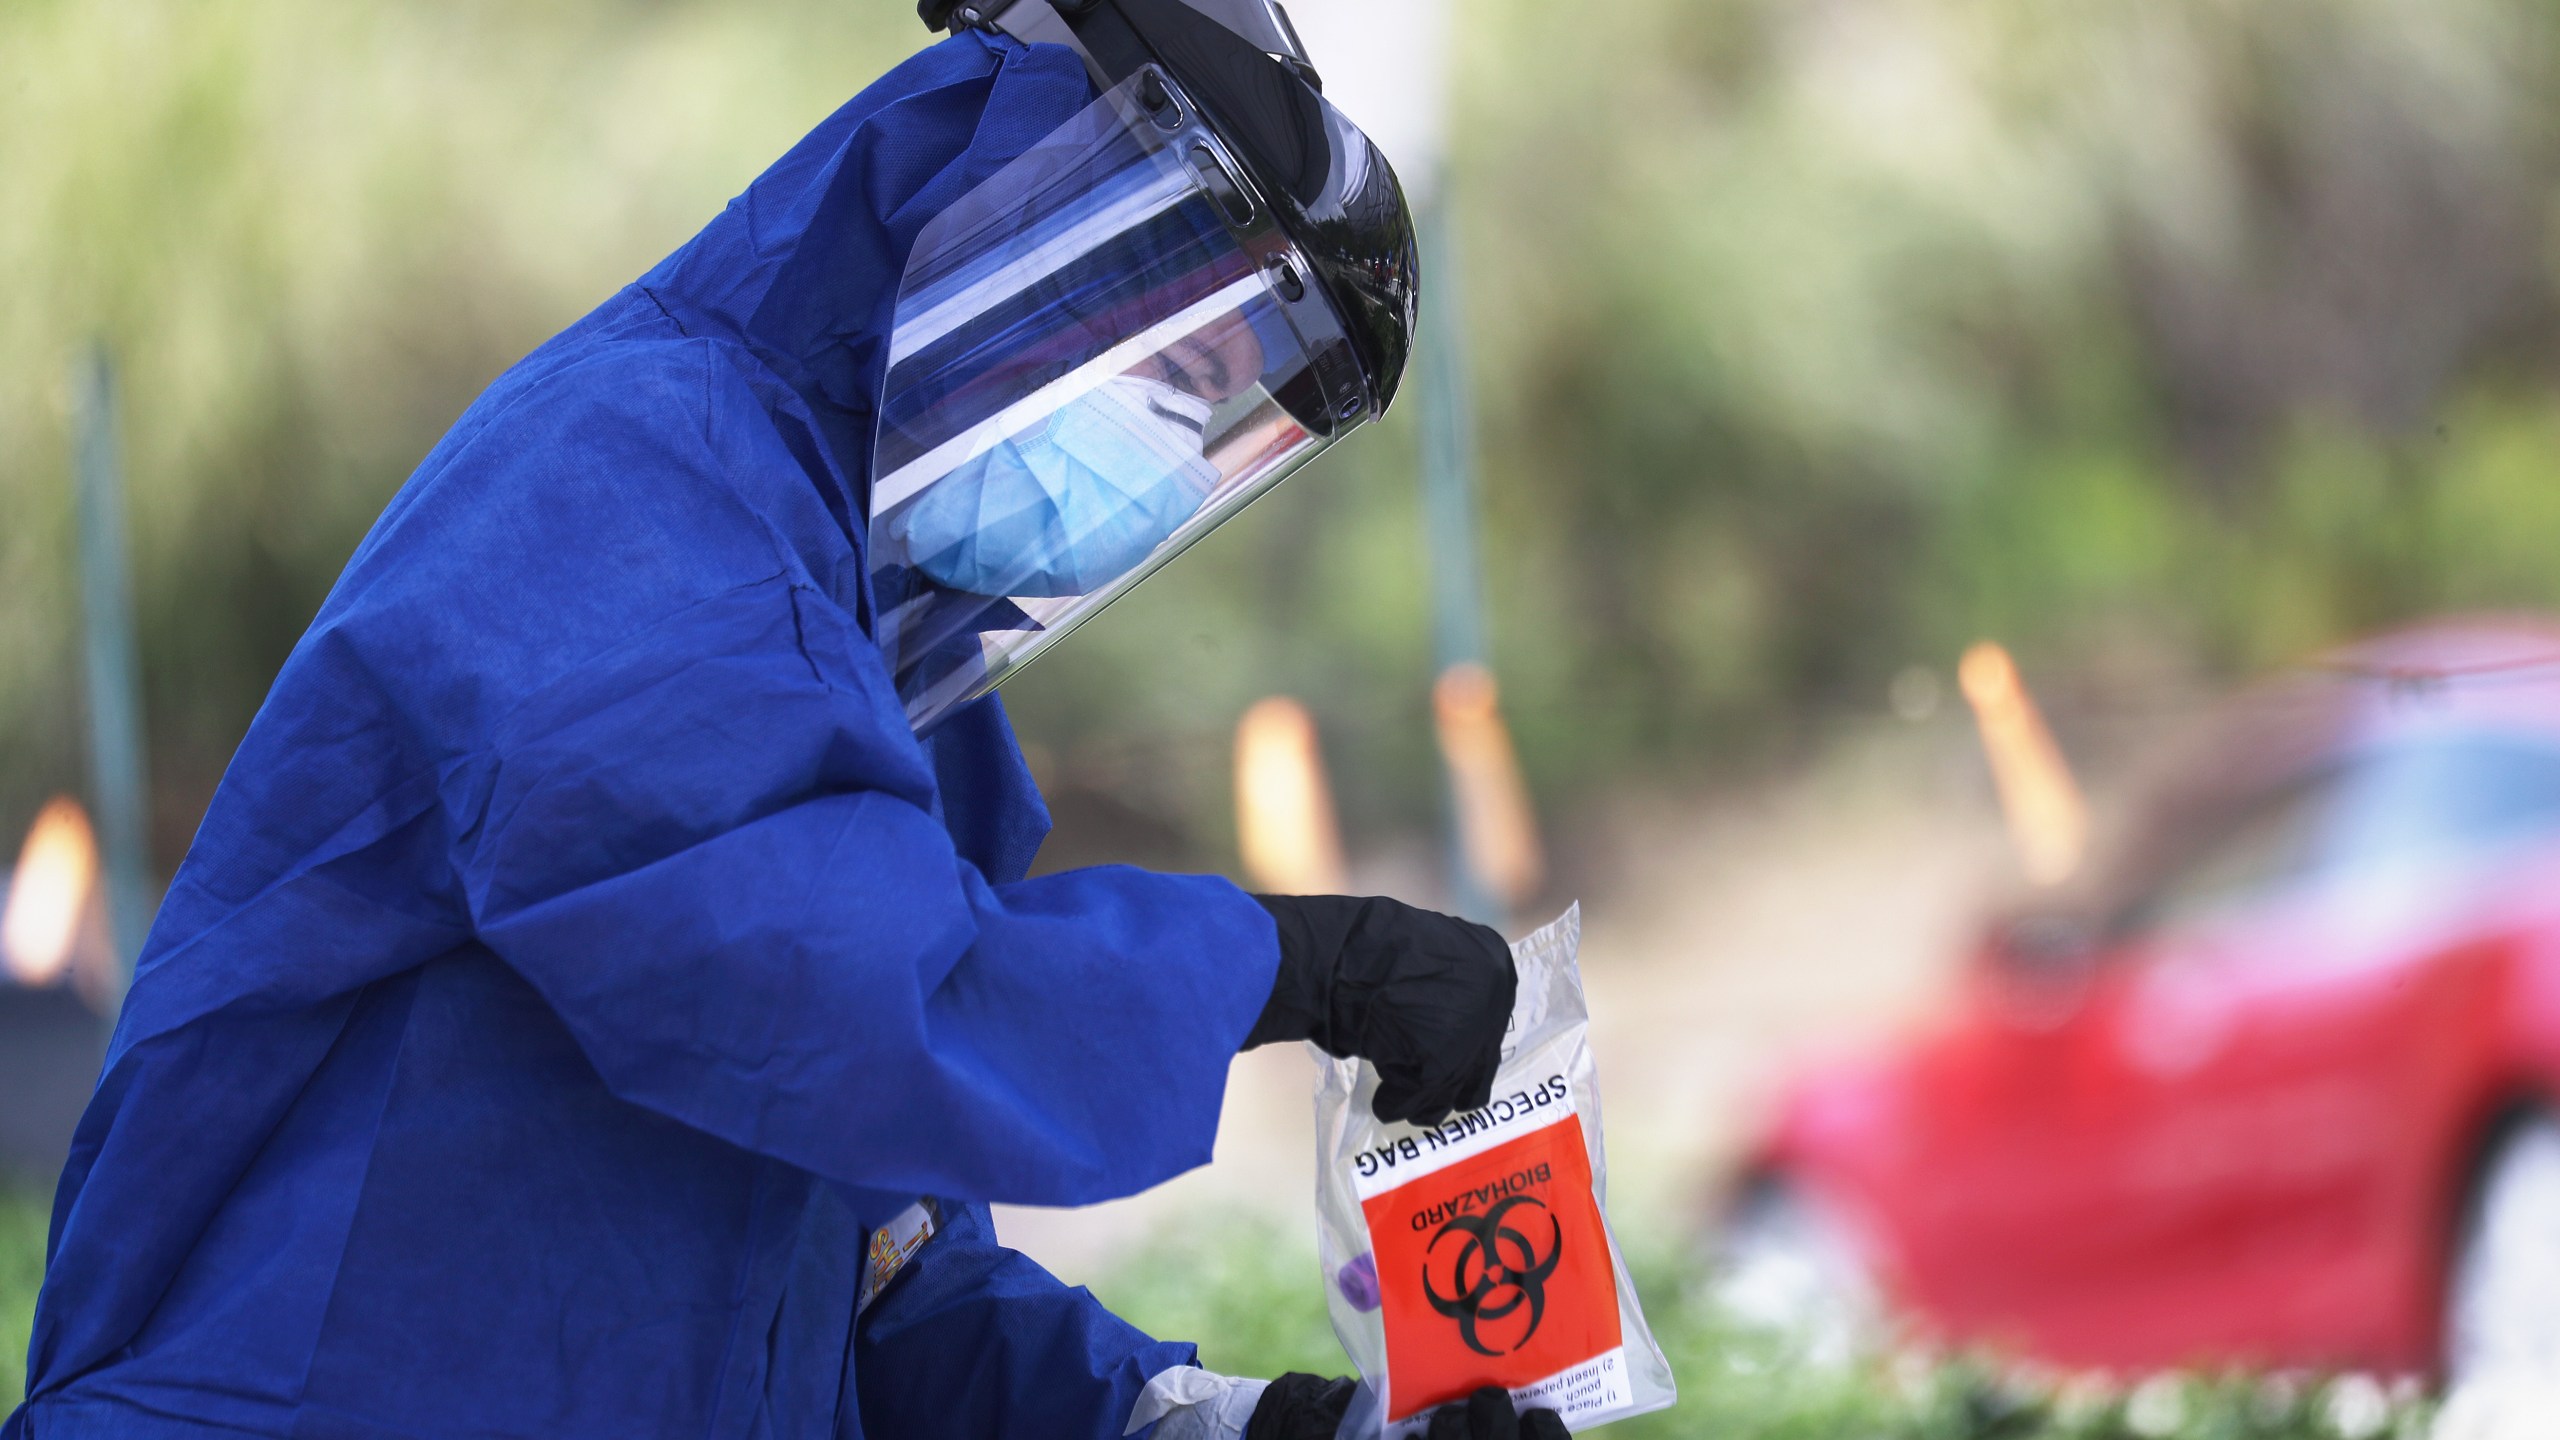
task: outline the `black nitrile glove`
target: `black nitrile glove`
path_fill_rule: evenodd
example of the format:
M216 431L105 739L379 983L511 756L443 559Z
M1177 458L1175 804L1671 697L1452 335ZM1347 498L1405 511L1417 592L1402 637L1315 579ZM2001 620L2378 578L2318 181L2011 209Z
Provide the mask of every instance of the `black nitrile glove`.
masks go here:
M1330 1380L1294 1371L1271 1382L1245 1427L1243 1440L1333 1440L1355 1390L1355 1382L1346 1378ZM1424 1440L1570 1440L1570 1434L1552 1409L1517 1412L1508 1394L1500 1387L1486 1386L1473 1393L1466 1401L1445 1406L1434 1412Z
M1243 1440L1333 1440L1357 1386L1350 1378L1327 1379L1303 1372L1291 1372L1278 1377L1268 1385L1245 1427Z
M1453 1111L1477 1108L1489 1100L1518 983L1509 948L1498 933L1482 925L1378 897L1257 896L1278 927L1281 962L1271 999L1245 1042L1245 1048L1285 1040L1310 1040L1335 1057L1368 1059L1381 1073L1372 1108L1379 1120L1437 1124Z
M1554 1410L1540 1408L1518 1413L1507 1391L1495 1386L1485 1386L1472 1393L1464 1403L1447 1405L1434 1412L1424 1440L1569 1440L1569 1433Z

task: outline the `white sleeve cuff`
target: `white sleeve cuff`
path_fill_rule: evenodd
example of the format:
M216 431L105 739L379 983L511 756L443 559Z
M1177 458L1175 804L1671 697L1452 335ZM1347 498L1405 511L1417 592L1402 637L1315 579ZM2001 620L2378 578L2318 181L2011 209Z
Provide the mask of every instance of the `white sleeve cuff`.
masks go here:
M1134 1434L1150 1424L1158 1425L1152 1440L1239 1440L1269 1381L1224 1376L1197 1367L1181 1365L1159 1373L1142 1389L1123 1434Z

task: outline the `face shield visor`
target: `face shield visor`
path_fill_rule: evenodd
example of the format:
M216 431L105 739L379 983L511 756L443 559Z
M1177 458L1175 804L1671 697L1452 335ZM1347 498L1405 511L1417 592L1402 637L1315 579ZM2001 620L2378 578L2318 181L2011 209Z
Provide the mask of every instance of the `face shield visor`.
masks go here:
M954 707L979 697L1384 406L1319 276L1242 163L1170 77L1152 66L1130 77L930 222L911 253L896 303L872 466L867 552L880 642L912 726L922 734ZM1385 165L1346 120L1324 107L1350 165ZM1377 177L1343 175L1353 193L1374 193Z

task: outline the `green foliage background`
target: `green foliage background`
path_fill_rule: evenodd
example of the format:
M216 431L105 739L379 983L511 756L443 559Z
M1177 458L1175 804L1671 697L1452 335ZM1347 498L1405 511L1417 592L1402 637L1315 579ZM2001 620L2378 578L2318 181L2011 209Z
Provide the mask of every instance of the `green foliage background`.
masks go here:
M2426 1405L2374 1391L2361 1409L2337 1405L2333 1385L2316 1377L2162 1376L2148 1381L2145 1392L2085 1381L2065 1385L1956 1360L1906 1360L1845 1370L1806 1366L1781 1337L1732 1328L1698 1297L1693 1275L1677 1263L1657 1261L1637 1267L1650 1320L1674 1367L1682 1397L1675 1409L1609 1427L1622 1440L2137 1440L2413 1440L2425 1433ZM1102 1300L1152 1334L1198 1339L1202 1363L1232 1374L1339 1373L1345 1366L1325 1316L1311 1243L1252 1224L1198 1226L1167 1237L1099 1286ZM47 1210L31 1196L0 1193L0 1407L20 1397L31 1312L41 1274Z
M2140 1381L2039 1376L1960 1357L1919 1357L1846 1366L1811 1364L1782 1336L1732 1326L1708 1301L1691 1266L1657 1255L1633 1263L1649 1323L1672 1365L1681 1395L1674 1408L1606 1427L1613 1440L2289 1440L2413 1440L2426 1433L2431 1408L2413 1395L2390 1395L2368 1380L2310 1376L2162 1375ZM1258 1225L1209 1223L1165 1237L1096 1289L1104 1302L1154 1335L1197 1338L1201 1364L1228 1374L1339 1373L1346 1367L1326 1317L1312 1244Z
M2555 403L2555 11L2549 0L1627 0L1606 8L1492 0L1463 7L1450 211L1464 273L1431 277L1438 302L1462 295L1479 424L1496 653L1535 787L1566 810L1630 781L1782 756L1826 716L1877 709L1890 676L1987 633L2009 639L2048 684L2119 697L2165 676L2229 675L2372 626L2450 606L2547 606L2560 596L2560 403ZM0 834L79 775L63 377L92 337L121 361L162 859L172 863L274 669L368 521L449 420L497 370L675 245L809 124L923 39L904 6L773 0L374 1L6 0L0 11L0 735ZM1052 784L1148 818L1173 852L1221 862L1227 727L1253 697L1286 688L1319 710L1354 835L1419 826L1434 804L1424 696L1427 640L1410 414L1400 412L1157 579L1011 691Z

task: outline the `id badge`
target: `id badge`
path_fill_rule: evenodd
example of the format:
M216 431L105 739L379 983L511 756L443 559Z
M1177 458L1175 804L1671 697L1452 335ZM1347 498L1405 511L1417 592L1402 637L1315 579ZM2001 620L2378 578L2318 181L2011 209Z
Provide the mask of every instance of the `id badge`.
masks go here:
M857 1318L867 1310L942 1225L937 1201L925 1196L871 1233L864 1263L864 1272L856 1303Z

